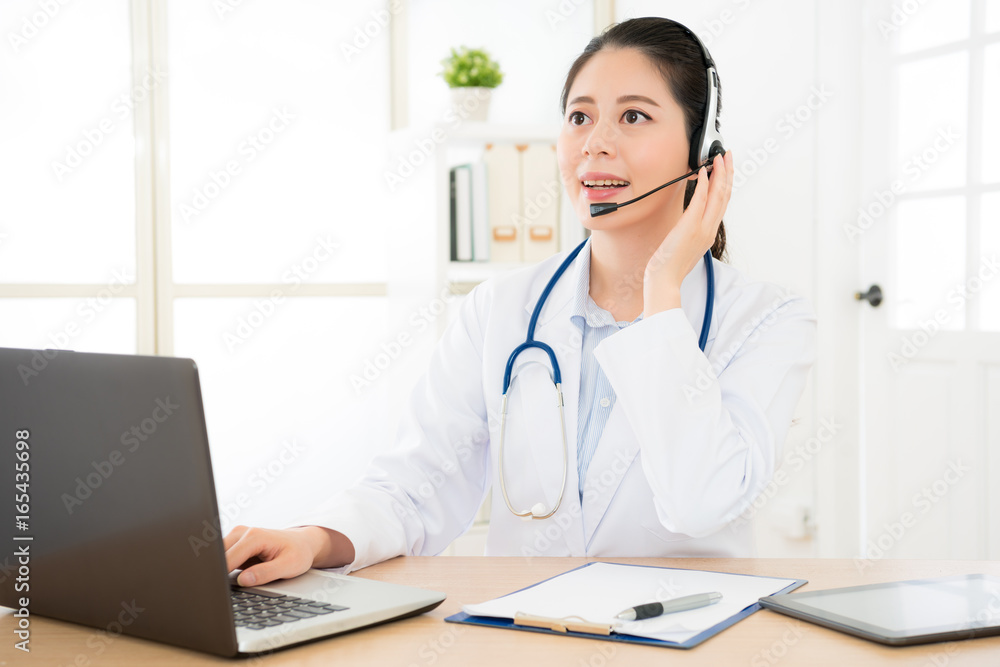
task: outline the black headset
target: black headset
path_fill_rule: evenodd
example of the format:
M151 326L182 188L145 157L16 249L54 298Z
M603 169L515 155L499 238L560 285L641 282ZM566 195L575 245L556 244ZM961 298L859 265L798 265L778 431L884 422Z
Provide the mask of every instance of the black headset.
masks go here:
M700 49L706 71L707 83L705 106L705 115L702 123L696 130L692 138L689 162L690 167L695 170L707 162L713 161L716 155L724 155L726 151L724 147L722 136L716 128L716 122L718 111L719 86L715 63L708 50L695 33L682 24L671 21L692 37Z

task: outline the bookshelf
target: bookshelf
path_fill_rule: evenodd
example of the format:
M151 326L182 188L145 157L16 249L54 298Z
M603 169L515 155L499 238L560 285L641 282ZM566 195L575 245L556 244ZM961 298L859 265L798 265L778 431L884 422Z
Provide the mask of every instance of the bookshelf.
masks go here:
M442 124L435 127L443 138L436 148L434 176L435 200L437 275L439 284L449 284L455 294L465 294L477 284L503 272L530 265L536 262L452 261L450 241L450 196L449 171L453 166L481 160L488 144L555 144L559 130L558 126L497 124L486 122L465 121L451 126ZM584 230L577 220L560 183L559 190L558 252L570 248L583 239Z

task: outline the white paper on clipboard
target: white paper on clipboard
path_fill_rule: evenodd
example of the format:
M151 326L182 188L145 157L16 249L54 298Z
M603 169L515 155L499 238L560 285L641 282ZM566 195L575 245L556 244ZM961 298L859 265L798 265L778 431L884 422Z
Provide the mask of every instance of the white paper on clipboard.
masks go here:
M669 568L637 566L611 563L594 563L557 576L521 591L479 604L463 605L463 611L472 616L485 616L512 619L518 613L554 618L577 616L593 623L615 624L614 632L681 643L723 622L757 602L759 598L777 593L798 580L791 579ZM641 604L706 592L720 592L723 597L719 602L702 608L668 614L657 618L628 622L616 621L615 616L626 609Z

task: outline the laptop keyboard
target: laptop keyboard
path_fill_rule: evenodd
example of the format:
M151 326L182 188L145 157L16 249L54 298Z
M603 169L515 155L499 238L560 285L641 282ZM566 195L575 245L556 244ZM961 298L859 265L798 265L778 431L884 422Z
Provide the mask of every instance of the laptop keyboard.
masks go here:
M293 596L284 595L262 590L252 590L241 588L231 588L232 604L236 626L259 630L348 609L347 607L320 602Z

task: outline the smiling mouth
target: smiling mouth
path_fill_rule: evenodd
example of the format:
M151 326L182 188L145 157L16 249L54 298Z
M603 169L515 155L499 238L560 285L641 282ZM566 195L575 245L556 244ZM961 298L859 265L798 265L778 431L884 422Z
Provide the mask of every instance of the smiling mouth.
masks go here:
M581 181L584 187L595 190L610 190L623 188L628 186L631 182L618 180L590 180L588 181Z

